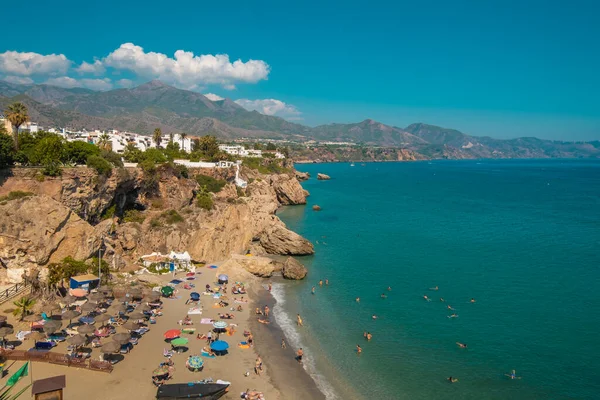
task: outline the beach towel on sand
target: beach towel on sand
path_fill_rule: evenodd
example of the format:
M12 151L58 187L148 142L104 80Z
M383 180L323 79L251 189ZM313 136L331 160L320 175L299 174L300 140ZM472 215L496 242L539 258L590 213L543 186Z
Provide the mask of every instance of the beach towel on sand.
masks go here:
M201 354L202 357L209 358L216 358L216 356L212 355L214 356L209 355L209 353L202 351Z
M188 315L198 315L202 314L201 308L199 307L190 307L188 311Z
M212 319L208 318L202 318L200 322L202 324L207 324L211 325L212 323Z

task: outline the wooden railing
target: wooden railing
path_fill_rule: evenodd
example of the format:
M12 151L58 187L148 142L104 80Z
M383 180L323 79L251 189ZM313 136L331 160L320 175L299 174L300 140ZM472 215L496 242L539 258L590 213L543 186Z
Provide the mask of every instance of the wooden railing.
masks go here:
M111 362L103 361L87 359L83 359L70 357L64 354L47 351L40 351L32 350L28 351L20 350L10 350L0 349L0 356L6 360L36 361L43 362L71 367L83 368L98 371L111 373L113 369Z
M2 291L0 291L0 304L4 303L5 302L14 296L19 293L25 288L29 285L28 284L25 280L24 282L18 283L11 287Z

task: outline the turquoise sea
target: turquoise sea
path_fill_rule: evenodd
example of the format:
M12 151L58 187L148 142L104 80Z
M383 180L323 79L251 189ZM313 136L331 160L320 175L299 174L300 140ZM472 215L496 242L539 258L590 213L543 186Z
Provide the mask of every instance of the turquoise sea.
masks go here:
M495 161L480 160L391 163L296 165L298 170L311 173L312 178L302 184L311 194L307 206L287 207L278 214L290 228L315 243L316 255L300 259L310 270L306 281L275 284L274 293L279 302L274 313L292 345L306 348L306 367L329 398L418 399L600 399L600 161L559 160ZM295 325L296 312L302 315L306 327L298 329ZM331 175L331 181L316 181L317 171ZM521 379L511 380L504 375L514 368ZM374 334L371 343L362 338L365 330ZM318 279L329 279L329 286L318 287ZM357 343L364 349L360 357L354 352ZM445 381L450 375L459 379L454 385ZM322 206L322 212L311 211L313 203ZM467 343L468 349L460 349L455 342ZM459 318L448 318L454 311Z

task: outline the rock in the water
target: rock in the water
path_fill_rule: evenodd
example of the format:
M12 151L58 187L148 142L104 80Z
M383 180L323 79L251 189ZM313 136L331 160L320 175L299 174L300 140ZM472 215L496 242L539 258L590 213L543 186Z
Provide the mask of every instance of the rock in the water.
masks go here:
M307 255L314 254L314 246L306 239L294 232L288 229L283 225L276 224L267 227L260 237L260 245L270 254L293 255Z
M318 173L317 178L319 180L329 180L331 179L330 176L326 175L327 174Z
M313 205L312 208L313 211L321 211L321 207L318 205Z
M285 262L284 262L282 270L282 274L284 278L288 279L299 280L304 279L308 272L305 266L293 258L289 256Z
M279 262L266 257L254 256L249 256L233 255L232 260L236 262L244 268L244 270L256 276L260 277L267 278L272 276L274 272L282 270L283 265Z
M295 171L295 175L298 180L300 181L304 181L309 179L310 175L309 173L305 172Z

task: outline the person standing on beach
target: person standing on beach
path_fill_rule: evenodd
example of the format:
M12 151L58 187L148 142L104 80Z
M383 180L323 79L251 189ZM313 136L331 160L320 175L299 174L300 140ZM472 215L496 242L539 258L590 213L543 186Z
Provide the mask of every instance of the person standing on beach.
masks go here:
M268 306L266 304L264 307L264 313L266 318L269 318L269 314L270 310Z
M269 282L268 287L268 291L271 292L272 290L272 284L273 283Z
M296 359L301 365L302 362L303 354L303 350L304 349L300 348L299 349L296 354L297 354Z
M281 343L281 347L282 349L286 349L286 344L284 339L282 337Z
M297 325L299 326L303 326L303 322L301 317L300 314L297 314Z
M212 331L209 331L207 335L207 344L210 344L212 341Z

